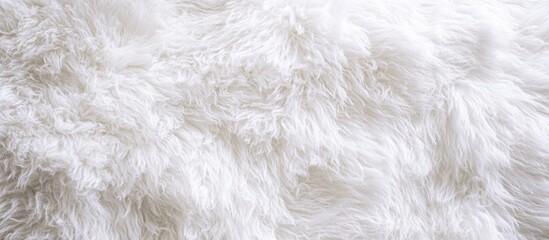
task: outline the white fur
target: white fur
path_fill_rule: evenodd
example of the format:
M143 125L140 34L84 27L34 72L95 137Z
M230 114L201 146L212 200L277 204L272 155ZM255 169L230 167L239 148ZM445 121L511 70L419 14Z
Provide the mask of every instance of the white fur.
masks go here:
M368 0L364 1L222 0L195 1L177 0L1 0L0 5L0 239L467 239L549 239L549 5L546 0L454 1Z

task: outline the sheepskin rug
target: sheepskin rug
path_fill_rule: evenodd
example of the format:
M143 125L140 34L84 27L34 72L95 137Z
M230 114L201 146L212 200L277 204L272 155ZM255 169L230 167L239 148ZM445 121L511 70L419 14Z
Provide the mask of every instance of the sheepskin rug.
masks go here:
M360 1L226 0L0 0L0 239L451 239L549 239L549 2L544 0L458 1L364 0Z

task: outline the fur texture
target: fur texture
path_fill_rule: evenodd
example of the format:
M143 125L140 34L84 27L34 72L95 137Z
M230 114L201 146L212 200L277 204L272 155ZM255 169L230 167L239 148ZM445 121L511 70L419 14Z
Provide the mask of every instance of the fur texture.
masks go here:
M549 5L546 0L458 1L425 1L369 0L363 1L155 0L0 0L0 239L485 239L549 239L549 16Z

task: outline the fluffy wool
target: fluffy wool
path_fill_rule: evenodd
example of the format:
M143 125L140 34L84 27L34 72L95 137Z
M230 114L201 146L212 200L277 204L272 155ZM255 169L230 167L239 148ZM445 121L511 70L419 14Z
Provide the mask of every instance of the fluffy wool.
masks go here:
M183 0L1 0L0 11L0 239L484 239L549 239L549 13L549 4L546 0L454 1L368 0L364 1L220 0L189 1Z

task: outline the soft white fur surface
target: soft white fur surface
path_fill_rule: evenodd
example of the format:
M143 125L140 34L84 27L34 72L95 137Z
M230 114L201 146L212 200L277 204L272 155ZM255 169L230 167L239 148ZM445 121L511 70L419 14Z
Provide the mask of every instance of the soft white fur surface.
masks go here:
M364 1L156 0L0 0L0 239L453 239L548 239L549 231L549 2L544 0L468 1L426 1L368 0Z

